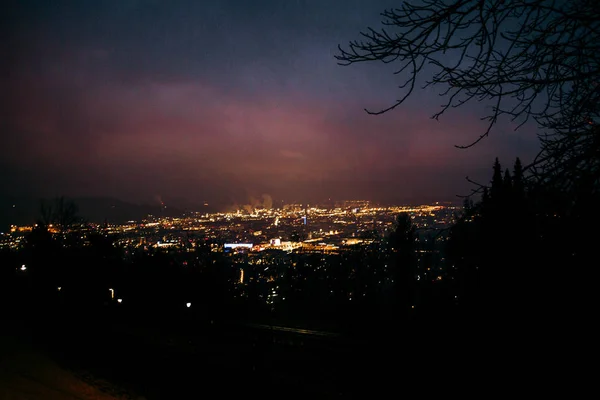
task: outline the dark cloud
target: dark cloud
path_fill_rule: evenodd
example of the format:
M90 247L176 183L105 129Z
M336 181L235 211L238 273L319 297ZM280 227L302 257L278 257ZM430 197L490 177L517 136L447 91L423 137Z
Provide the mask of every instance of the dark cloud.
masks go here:
M476 109L458 109L436 122L429 118L441 101L431 92L419 91L404 109L378 117L366 115L361 109L384 107L395 100L397 83L387 67L378 65L339 67L332 56L338 44L357 37L359 30L378 24L380 12L394 1L305 1L195 1L17 2L2 19L8 23L8 40L1 46L8 62L0 66L2 145L0 149L7 191L38 194L105 195L140 201L158 196L216 202L247 204L250 198L265 201L332 197L413 198L448 197L467 190L466 174L486 180L495 155L511 161L517 154L525 159L535 153L535 137L530 133L511 133L509 124L501 125L496 134L469 152L453 148L476 138L484 129Z

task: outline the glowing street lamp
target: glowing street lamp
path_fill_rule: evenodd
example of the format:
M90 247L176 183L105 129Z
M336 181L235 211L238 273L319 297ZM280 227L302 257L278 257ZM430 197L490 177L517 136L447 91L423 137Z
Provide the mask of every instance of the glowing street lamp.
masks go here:
M111 293L111 299L114 299L114 289L110 288L109 290Z
M186 302L186 307L189 308L191 307L191 303L189 301L187 304Z
M20 269L23 271L25 271L27 269L25 264L23 264Z

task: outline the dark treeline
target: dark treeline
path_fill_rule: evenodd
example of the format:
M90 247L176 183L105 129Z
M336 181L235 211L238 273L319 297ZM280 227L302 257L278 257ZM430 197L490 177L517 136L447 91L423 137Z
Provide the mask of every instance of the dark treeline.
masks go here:
M600 7L597 1L432 0L408 1L382 12L382 26L363 30L358 39L339 47L336 58L341 65L384 63L394 65L391 71L399 80L397 101L382 109L367 111L375 116L402 108L421 86L438 91L444 102L432 115L436 120L471 103L487 104L479 118L486 122L485 128L468 143L455 143L458 148L472 148L492 134L505 116L515 123L516 129L529 123L536 129L540 147L537 155L524 167L519 161L505 169L496 160L491 182L483 185L466 203L465 213L451 230L448 245L448 264L461 313L475 319L530 322L544 315L556 323L565 314L575 316L591 302L591 269L597 256L594 247L599 217L597 208L600 179L599 140L600 103L598 45Z
M503 169L498 159L494 162L492 179L489 186L481 187L481 197L475 202L472 197L465 200L464 213L450 230L448 248L449 271L454 277L456 294L463 309L475 316L497 318L521 324L548 321L551 317L556 321L568 314L574 315L585 305L583 285L590 275L590 261L595 257L593 228L600 222L597 206L598 196L586 188L577 188L570 190L559 189L550 185L529 182L523 174L523 168L518 157L512 169Z

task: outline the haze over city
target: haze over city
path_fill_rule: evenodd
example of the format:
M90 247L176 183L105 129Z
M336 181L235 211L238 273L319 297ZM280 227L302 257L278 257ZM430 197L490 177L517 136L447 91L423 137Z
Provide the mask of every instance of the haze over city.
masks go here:
M539 144L528 125L515 133L513 125L501 120L490 136L469 151L453 147L469 143L486 129L480 118L482 109L458 108L436 121L429 118L443 102L433 90L419 90L402 109L379 116L368 115L363 109L378 110L394 102L399 94L393 68L382 64L338 66L334 57L338 44L344 45L367 26L380 27L380 12L396 3L392 1L193 1L49 2L31 0L15 2L3 11L2 22L7 38L0 46L6 57L0 68L3 144L0 148L1 194L18 197L107 196L138 203L201 204L206 201L220 207L248 203L267 194L277 202L316 202L327 199L364 199L387 202L416 202L455 200L457 194L467 194L472 187L464 177L488 183L494 157L513 161L518 155L525 164L535 155Z

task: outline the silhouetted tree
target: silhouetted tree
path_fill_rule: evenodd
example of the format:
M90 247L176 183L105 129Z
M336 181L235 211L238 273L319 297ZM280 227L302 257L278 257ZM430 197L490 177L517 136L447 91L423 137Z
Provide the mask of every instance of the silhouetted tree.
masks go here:
M506 169L502 180L498 179L501 164L496 158L491 186L497 188L489 199L486 186L483 191L482 200L473 209L471 218L462 217L450 230L448 245L448 256L452 273L456 281L455 289L461 305L473 311L494 318L502 314L505 318L528 320L530 313L540 313L542 309L547 309L556 293L551 293L558 288L555 282L551 285L547 277L554 277L572 261L566 255L578 246L566 233L574 220L570 218L562 218L555 213L561 208L561 194L547 188L521 185L521 171L519 159L515 161L514 176Z
M504 174L503 181L503 190L506 194L508 198L512 192L513 187L512 178L508 169L506 169Z
M503 196L503 183L502 170L501 165L497 157L494 163L493 170L493 174L491 184L491 199L496 203L500 201Z
M473 201L470 197L466 197L463 201L463 210L465 214L469 214L472 212L474 205Z
M600 183L600 142L597 126L600 114L600 2L588 0L559 1L549 0L416 0L403 2L399 8L382 12L384 29L362 32L363 40L350 42L347 48L339 47L337 58L342 66L371 60L398 64L396 72L402 78L400 99L388 107L371 114L380 114L398 107L421 85L438 87L447 100L433 117L437 119L448 109L472 102L489 101L492 105L490 113L482 117L489 122L484 132L469 144L457 147L468 148L486 137L501 116L507 116L521 125L532 118L541 130L541 151L530 169L539 182L563 188L574 188L597 191Z
M514 166L513 173L513 184L515 200L518 202L523 200L524 196L525 187L524 183L523 168L520 160L517 156Z
M47 226L52 225L61 230L68 229L81 220L81 219L78 215L78 206L73 201L62 196L51 200L42 200L40 206L40 224Z
M487 186L486 185L483 189L482 196L481 204L483 208L484 208L489 205L490 200L489 191Z
M409 213L400 213L397 217L394 229L390 234L388 239L392 254L394 263L393 270L393 276L395 283L398 306L408 308L414 306L415 274L415 254L416 228L413 224Z

